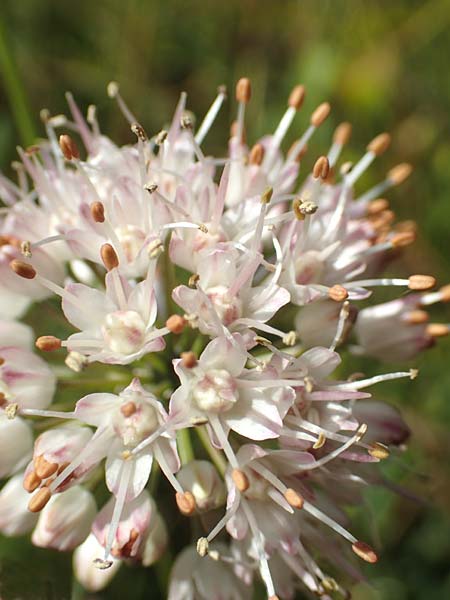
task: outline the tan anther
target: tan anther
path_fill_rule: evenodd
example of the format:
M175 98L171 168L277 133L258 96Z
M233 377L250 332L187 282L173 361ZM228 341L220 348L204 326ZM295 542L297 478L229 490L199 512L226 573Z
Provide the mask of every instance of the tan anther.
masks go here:
M198 274L194 274L190 276L188 282L188 286L191 288L196 288L198 281L199 283L200 278Z
M129 417L136 413L137 409L136 404L132 401L128 401L120 407L120 411L124 417L128 418Z
M450 302L450 284L446 284L448 285L443 286L439 289L440 301L443 302Z
M388 458L390 454L389 450L387 446L379 442L375 442L369 445L368 452L369 455L380 460L383 460Z
M250 484L247 475L241 469L233 468L231 475L232 479L237 489L241 492L245 492L249 488Z
M371 222L374 228L378 228L387 226L391 224L395 219L395 215L394 211L388 209L380 212L371 219Z
M209 545L208 541L206 537L200 537L197 541L196 548L198 553L200 557L205 557L208 553L208 549Z
M213 560L216 561L216 562L220 560L220 555L218 551L216 550L212 550L208 552L208 556Z
M79 373L83 371L83 369L87 366L88 362L87 358L80 353L75 351L70 351L65 358L65 362L66 366L75 372Z
M56 473L58 469L58 463L52 463L48 461L41 455L34 461L34 465L37 476L42 479L46 479Z
M182 316L177 314L173 314L168 318L166 322L166 326L172 333L176 334L180 334L184 329L186 325L186 319Z
M179 492L176 493L176 502L179 509L182 514L189 516L193 514L196 507L195 503L195 499L192 493L187 491L183 493Z
M448 325L440 323L430 323L426 328L426 333L430 336L434 338L447 336L449 333L449 329Z
M415 232L401 232L394 235L390 241L393 247L394 248L398 248L407 246L411 244L416 240L416 236Z
M168 132L165 130L161 130L155 137L155 144L158 146L162 145L166 139L168 135Z
M356 541L356 542L352 544L352 549L354 553L365 561L371 563L376 563L378 559L377 555L371 546L370 546L364 542L360 541Z
M377 215L385 210L389 208L389 201L383 198L379 198L370 202L367 207L367 213L370 217L371 216Z
M329 298L337 302L341 302L347 299L348 297L348 293L346 289L342 286L338 284L335 285L329 288L328 293Z
M337 583L333 578L329 577L326 577L320 581L322 585L327 591L331 592L338 591L339 587Z
M254 337L254 342L263 346L267 346L272 345L272 344L271 340L268 339L258 335Z
M318 207L316 204L311 201L307 200L303 200L300 198L295 198L292 203L292 207L295 217L299 220L305 220L306 216L314 214L317 211Z
M272 187L268 187L262 194L260 200L262 204L268 204L270 201L272 197L273 193L273 189Z
M412 380L416 379L419 373L419 370L414 368L411 368L410 371L410 379Z
M116 252L111 244L106 243L101 246L100 254L104 265L108 272L112 270L112 269L117 268L119 264L119 260Z
M317 127L321 125L326 119L329 115L331 108L330 104L328 102L324 102L317 107L312 114L310 121L313 126Z
M99 201L96 201L90 204L90 210L93 220L98 223L103 223L105 220L105 216L104 207L103 203Z
M125 450L121 452L121 458L124 460L128 460L133 456L131 451L129 450Z
M344 122L336 127L333 137L333 142L342 145L346 145L350 138L352 131L352 125L348 122Z
M25 262L17 259L15 259L10 262L10 266L13 271L18 275L26 279L34 279L36 276L36 271L31 264Z
M379 156L385 152L388 148L390 144L391 140L391 136L387 133L381 133L372 140L367 146L367 150L373 153L377 156Z
M305 389L307 393L311 393L313 391L314 387L314 383L313 379L309 376L305 376L304 379Z
M285 345L290 347L294 346L297 340L297 335L295 331L289 331L283 336L282 340Z
M187 351L181 353L181 362L184 367L189 369L194 368L197 364L197 358L193 351Z
M326 179L329 173L330 168L328 158L325 156L320 156L316 161L313 168L313 178L317 179L321 178L322 180Z
M180 120L180 124L182 129L188 130L192 130L194 127L194 121L193 116L190 112L185 112L182 116Z
M239 79L236 85L236 100L239 102L247 103L250 101L252 89L251 91L251 84L250 79L244 77Z
M10 420L14 419L17 413L19 408L17 403L11 403L6 406L4 410L6 417Z
M35 340L35 346L40 350L46 352L50 352L61 348L61 340L55 336L49 335L44 335L46 336L41 336Z
M320 432L318 438L313 445L313 449L319 449L323 447L326 442L327 439L324 433L322 432Z
M149 244L147 248L148 254L148 256L152 259L158 258L164 251L164 245L161 239L156 239L149 243Z
M414 325L423 324L429 321L429 315L426 311L419 309L410 311L406 316L405 319L408 324Z
M133 123L131 126L131 131L136 135L139 140L143 142L147 142L148 141L148 137L143 127L138 123Z
M41 483L41 479L36 473L33 469L25 477L23 481L23 487L26 491L30 493L34 491L38 488Z
M408 163L401 163L390 170L387 175L387 179L394 185L399 185L409 177L413 170L412 166Z
M116 81L112 81L108 83L107 88L107 93L108 97L112 99L116 97L119 91L119 85Z
M436 279L433 276L417 274L409 277L409 283L408 285L409 289L416 291L426 291L434 287L436 283Z
M207 234L208 232L208 228L204 223L200 223L196 226L198 226L198 228L202 233Z
M249 157L249 164L252 165L261 165L264 157L265 152L264 147L262 144L258 143L256 144L255 144L251 150Z
M298 85L293 88L290 94L288 100L288 105L298 110L300 109L303 103L305 96L305 87L302 85Z
M93 564L100 570L104 570L108 569L112 566L113 562L113 561L100 558L96 558L95 560L94 558Z
M32 257L31 246L31 242L29 241L22 241L20 245L20 249L23 256L27 258L31 258Z
M356 442L358 442L363 438L366 433L368 429L368 425L366 423L362 423L358 428L358 429L355 435Z
M41 511L49 501L52 495L50 489L47 487L41 487L30 500L28 504L28 510L33 513Z
M289 505L293 507L293 508L300 509L303 507L304 501L303 497L297 492L293 489L288 487L284 493L284 496Z
M62 134L59 138L59 145L62 152L64 156L67 160L79 159L80 155L79 154L78 148L74 140L70 136L66 134Z

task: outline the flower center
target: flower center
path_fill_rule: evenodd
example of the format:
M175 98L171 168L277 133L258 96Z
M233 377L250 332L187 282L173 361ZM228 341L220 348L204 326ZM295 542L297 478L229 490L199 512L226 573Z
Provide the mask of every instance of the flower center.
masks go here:
M122 440L124 445L132 448L136 446L143 440L154 432L158 428L159 424L157 412L151 405L146 402L129 400L113 414L113 426L116 433Z
M131 263L135 260L145 241L145 233L133 225L126 225L118 228L115 231L120 242L127 260Z
M323 261L320 259L319 252L315 251L308 251L300 256L297 260L295 264L296 283L302 285L319 282L324 268Z
M229 325L240 317L242 313L242 303L238 297L231 298L228 294L228 289L224 286L216 286L208 289L207 294L214 306L221 320L224 325Z
M109 348L113 352L123 354L131 354L140 350L144 342L145 336L145 324L140 315L135 311L116 311L107 315L103 325L103 332L104 338Z
M239 396L236 383L229 373L225 370L221 369L212 369L199 381L196 384L193 390L193 397L199 409L207 412L218 413L225 412L231 409L238 400Z

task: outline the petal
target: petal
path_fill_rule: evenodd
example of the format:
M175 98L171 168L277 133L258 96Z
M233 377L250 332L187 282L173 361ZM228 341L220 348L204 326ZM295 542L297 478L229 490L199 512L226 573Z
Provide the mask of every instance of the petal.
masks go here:
M105 293L82 284L76 284L70 283L65 288L67 292L62 299L62 309L66 317L70 323L80 330L90 329L94 329L101 326L107 313L117 310L117 308L106 295ZM76 303L71 297L77 298Z
M223 336L216 338L209 343L201 355L199 361L202 368L206 371L213 369L226 369L234 378L241 374L247 360L247 355L243 339L240 334L233 334L233 343L230 339Z
M115 394L107 393L93 393L81 398L77 403L75 409L75 416L81 421L87 424L97 426L104 424L108 424L112 416L113 411L118 410L118 409L122 402L121 398Z

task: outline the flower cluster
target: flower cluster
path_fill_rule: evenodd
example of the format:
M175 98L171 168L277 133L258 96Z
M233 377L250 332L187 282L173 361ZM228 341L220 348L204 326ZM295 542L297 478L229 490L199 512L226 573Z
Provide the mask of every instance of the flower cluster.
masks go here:
M321 568L322 560L359 577L354 555L371 564L377 560L376 550L350 533L345 506L360 502L364 487L384 483L375 465L408 438L408 428L394 408L371 398L366 388L386 380L417 375L414 368L368 378L350 373L336 375L345 341L350 352L392 362L410 360L449 330L446 325L428 323L427 305L450 300L449 286L433 292L434 277L414 273L406 278L379 277L384 267L416 237L413 223L398 223L381 194L405 180L411 169L407 163L392 168L382 182L358 196L354 185L371 163L388 149L390 138L386 132L374 138L358 162L337 164L352 131L349 122L337 126L329 152L319 157L301 185L298 177L310 139L330 114L330 105L324 101L311 113L306 130L285 154L282 141L303 104L305 89L296 85L277 129L249 148L243 123L251 94L250 80L242 77L236 85L237 117L232 129L226 158L205 156L202 145L227 95L222 87L197 130L183 92L169 128L149 138L124 101L115 82L108 86L137 139L135 144L119 147L101 133L92 105L85 119L69 93L70 117L42 112L48 139L20 152L17 184L1 176L0 295L3 319L0 323L0 476L10 478L0 492L0 530L8 536L31 532L34 545L74 551L74 573L89 591L104 588L123 562L155 563L171 540L170 510L197 520L196 530L204 532L179 554L170 576L169 599L242 599L251 597L253 582L260 577L270 599L292 599L299 585L324 598L347 591ZM402 297L376 306L362 304L378 286L401 287ZM41 334L31 349L35 334L19 320L26 312ZM175 494L165 502L169 485ZM82 139L82 153L74 137Z

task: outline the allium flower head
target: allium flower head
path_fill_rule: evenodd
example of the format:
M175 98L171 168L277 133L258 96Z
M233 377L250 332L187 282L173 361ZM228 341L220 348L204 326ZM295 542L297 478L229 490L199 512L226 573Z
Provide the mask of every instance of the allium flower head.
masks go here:
M415 378L417 371L408 364L403 370L367 377L342 367L342 352L376 357L389 363L410 361L448 332L448 326L428 322L427 306L450 299L448 286L431 292L436 280L430 275L385 276L382 271L399 252L414 241L415 231L408 223L396 224L383 193L407 178L412 168L405 163L390 169L384 180L360 195L354 188L360 177L389 147L390 135L378 134L354 164L339 162L352 130L349 122L337 125L330 148L314 158L312 171L299 181L313 135L330 115L330 103L322 102L306 119L308 125L286 153L283 139L302 117L305 87L295 86L276 130L247 145L244 118L252 96L251 81L243 77L236 85L237 115L224 159L207 155L205 139L227 95L223 86L197 130L182 93L169 128L149 136L127 106L115 82L107 87L129 124L133 142L121 148L101 133L93 106L85 117L69 93L70 117L42 113L48 139L19 153L22 163L18 185L1 176L0 267L0 381L1 477L11 477L0 493L0 531L12 536L30 532L34 544L61 550L74 549L74 574L90 592L103 589L123 562L151 565L165 553L184 518L194 519L196 535L174 560L168 598L238 600L250 597L255 579L262 580L269 600L292 599L298 586L327 599L335 591L347 594L342 584L322 570L327 562L358 578L357 559L375 563L379 552L355 535L345 508L359 502L365 486L385 484L375 465L405 443L410 431L396 409L372 398L372 385L398 378ZM40 312L50 305L58 317L44 323L49 330L35 340L38 353L31 351L32 330L15 321L35 304ZM394 296L381 305L371 305L373 291L382 285Z

